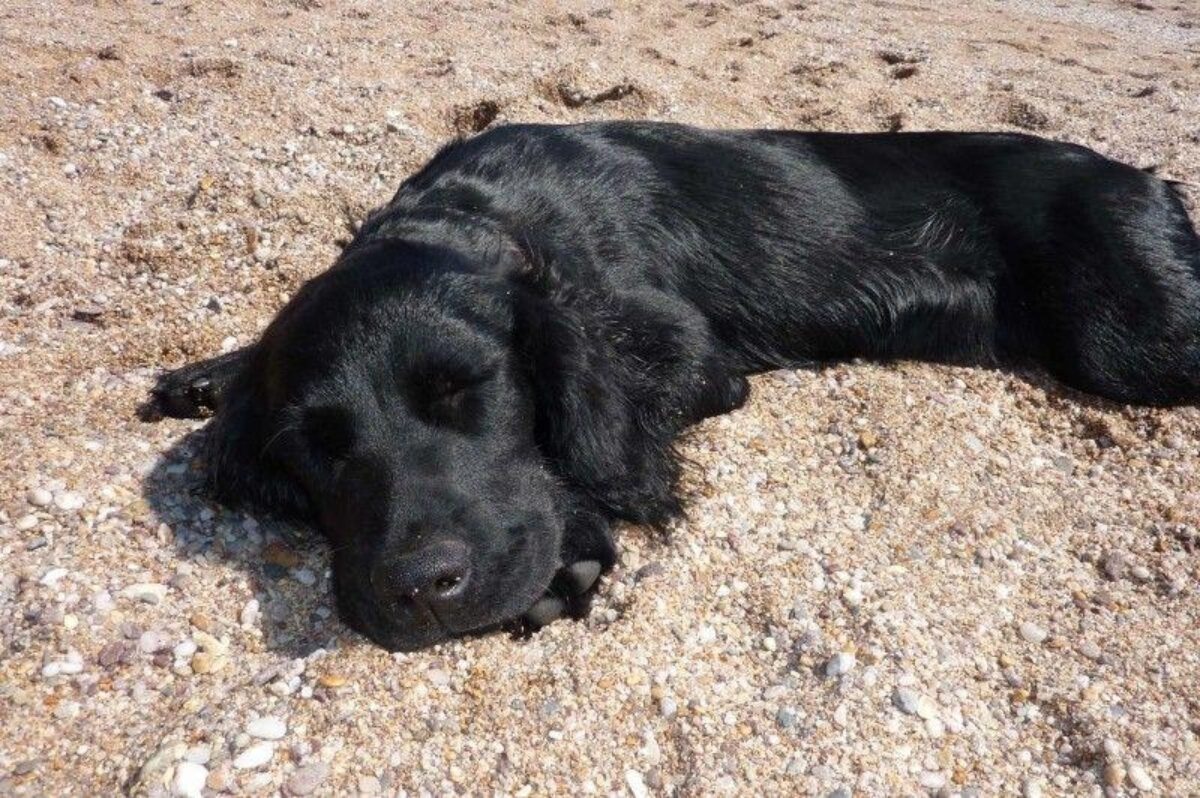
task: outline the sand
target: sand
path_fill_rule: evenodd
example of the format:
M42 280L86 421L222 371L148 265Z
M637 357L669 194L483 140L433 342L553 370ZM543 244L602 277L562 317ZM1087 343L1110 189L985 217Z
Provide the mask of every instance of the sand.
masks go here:
M134 412L158 369L251 341L291 291L332 262L349 228L449 137L501 122L647 117L708 125L850 130L1024 130L1081 143L1181 182L1191 209L1200 197L1200 8L1193 2L830 2L558 3L164 2L5 3L0 9L0 719L0 795L249 794L1011 795L1200 794L1200 411L1124 408L1068 392L1041 375L912 364L852 364L759 377L746 409L705 423L686 438L688 515L663 538L633 527L622 532L622 557L586 623L557 623L525 641L499 635L393 657L344 629L332 608L325 551L309 532L219 508L199 492L197 422L141 423Z

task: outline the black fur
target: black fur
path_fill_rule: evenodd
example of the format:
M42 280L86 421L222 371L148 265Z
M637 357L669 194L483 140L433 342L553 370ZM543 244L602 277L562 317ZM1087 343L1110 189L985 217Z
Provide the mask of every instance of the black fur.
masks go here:
M1200 393L1200 244L1182 205L1167 183L1081 147L1012 134L843 134L700 130L676 125L620 122L570 126L510 125L446 147L365 223L336 266L304 287L249 350L166 375L155 393L164 413L188 416L215 405L210 481L222 497L315 521L334 544L338 594L347 620L385 646L408 649L501 623L525 613L576 562L613 561L612 520L659 523L678 513L672 441L687 424L739 407L748 394L746 374L819 360L866 357L983 364L1037 362L1071 386L1122 402L1164 404L1194 401ZM471 581L451 602L400 601L387 592L413 548L448 538L468 542Z

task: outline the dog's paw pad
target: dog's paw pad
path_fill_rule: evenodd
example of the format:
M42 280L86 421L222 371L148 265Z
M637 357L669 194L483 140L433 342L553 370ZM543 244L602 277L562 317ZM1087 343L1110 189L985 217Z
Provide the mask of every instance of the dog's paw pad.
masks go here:
M549 624L563 616L567 609L566 601L554 596L547 596L535 603L523 616L526 623L533 628L539 628Z

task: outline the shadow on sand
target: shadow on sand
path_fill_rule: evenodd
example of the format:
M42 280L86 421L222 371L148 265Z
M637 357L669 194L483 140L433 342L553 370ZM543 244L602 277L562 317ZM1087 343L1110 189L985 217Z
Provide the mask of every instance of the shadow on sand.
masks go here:
M247 619L262 629L266 648L294 658L307 655L317 648L337 646L340 638L354 635L338 618L328 575L328 553L315 530L263 516L223 507L206 494L204 479L205 444L209 426L185 434L162 455L143 482L142 494L159 521L170 526L180 561L194 565L197 573L214 571L213 566L228 566L243 575L259 605L259 619ZM228 599L216 601L222 621L237 625L246 606L235 604L236 591L230 589ZM233 580L217 576L219 586Z

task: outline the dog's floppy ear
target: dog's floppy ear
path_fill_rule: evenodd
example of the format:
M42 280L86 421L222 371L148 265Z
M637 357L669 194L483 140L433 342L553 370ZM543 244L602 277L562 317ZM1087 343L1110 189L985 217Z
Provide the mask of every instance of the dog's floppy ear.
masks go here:
M229 505L266 510L281 517L299 520L307 519L311 514L308 500L302 490L281 468L271 454L266 408L252 358L225 391L210 429L207 450L207 476L210 490L220 499Z
M517 334L534 390L539 444L563 478L609 512L638 523L662 523L680 510L673 489L678 469L670 443L679 429L664 407L664 387L659 380L662 359L672 357L671 341L660 340L670 334L642 311L617 297L599 295L562 286L518 291Z

